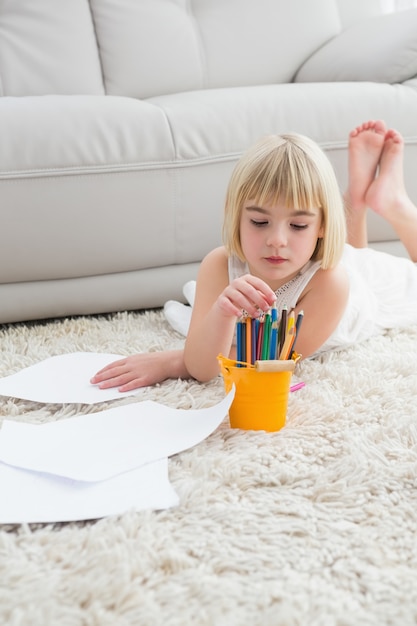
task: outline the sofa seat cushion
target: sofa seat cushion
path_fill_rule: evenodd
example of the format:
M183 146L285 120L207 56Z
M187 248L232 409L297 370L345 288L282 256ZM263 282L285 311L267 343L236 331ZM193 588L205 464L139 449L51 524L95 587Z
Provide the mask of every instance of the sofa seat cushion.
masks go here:
M181 167L237 159L246 148L264 134L294 131L308 135L326 147L327 142L335 143L335 137L343 138L344 145L348 132L358 119L369 115L384 102L380 114L394 123L396 118L410 120L417 104L417 91L406 86L369 83L328 83L324 84L291 84L195 91L153 98L144 101L121 97L57 96L0 99L0 178L73 175L147 169L158 170L167 166Z
M145 162L171 161L175 156L170 127L163 110L149 103L128 98L91 96L45 96L36 97L0 99L0 175L27 172L40 175L48 175L66 170L75 174L81 170L106 167L110 169L114 166L120 169L138 161Z

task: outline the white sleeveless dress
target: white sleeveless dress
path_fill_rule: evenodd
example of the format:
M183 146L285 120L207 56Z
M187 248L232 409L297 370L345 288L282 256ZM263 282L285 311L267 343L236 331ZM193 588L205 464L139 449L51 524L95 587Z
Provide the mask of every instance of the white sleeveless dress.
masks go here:
M405 327L412 324L417 324L417 265L405 257L399 257L369 248L355 248L346 243L341 262L348 273L350 286L348 302L344 313L335 331L312 357L331 349L335 349L365 340L388 329ZM280 309L284 303L290 309L294 308L303 290L320 267L320 262L309 261L294 278L277 291L277 305ZM231 280L248 272L248 267L238 259L232 257L229 261L229 276Z
M329 350L341 348L367 339L388 329L405 327L417 323L417 264L404 257L399 257L369 248L354 248L346 243L341 262L345 267L349 277L350 287L347 306L338 326L329 338L311 358ZM302 292L321 265L319 261L309 261L293 279L277 290L277 306L279 311L285 303L290 310L295 307ZM185 335L191 315L191 308L183 305L169 309L170 301L166 306L165 310L168 321L178 330L180 326ZM229 277L230 281L249 272L247 264L232 256L229 260ZM190 281L184 288L188 300L191 304L195 289L195 281ZM171 319L174 308L176 320Z

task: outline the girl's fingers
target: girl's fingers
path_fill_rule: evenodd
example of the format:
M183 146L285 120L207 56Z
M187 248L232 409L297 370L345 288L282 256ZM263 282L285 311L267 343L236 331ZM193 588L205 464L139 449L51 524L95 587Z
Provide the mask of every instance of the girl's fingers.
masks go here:
M269 287L266 283L255 277L247 276L235 280L224 290L223 295L230 303L229 311L234 307L233 313L239 315L243 308L250 315L254 317L268 310L276 299L275 293Z
M107 380L112 379L119 375L123 373L124 368L126 365L126 360L122 360L120 361L114 362L106 366L96 373L90 380L91 383L94 384Z

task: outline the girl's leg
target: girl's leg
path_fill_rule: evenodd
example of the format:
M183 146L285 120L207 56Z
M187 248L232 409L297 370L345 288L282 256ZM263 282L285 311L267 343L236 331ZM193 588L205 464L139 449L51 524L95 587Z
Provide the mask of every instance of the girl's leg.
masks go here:
M348 242L355 247L366 247L368 242L366 217L368 205L367 194L370 185L374 181L385 139L386 127L382 120L366 122L352 131L349 136L349 157L348 172L349 176L348 189L345 196L348 236Z
M403 170L404 143L401 134L392 129L387 131L379 164L379 173L369 186L365 196L366 203L374 211L385 218L391 225L403 243L413 261L417 263L417 208L410 199L405 188Z

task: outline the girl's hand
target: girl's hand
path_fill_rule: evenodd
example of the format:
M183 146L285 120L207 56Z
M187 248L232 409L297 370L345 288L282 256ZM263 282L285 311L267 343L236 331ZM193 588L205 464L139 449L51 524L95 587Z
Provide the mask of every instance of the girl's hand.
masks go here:
M183 361L183 350L177 350L175 351L168 351L136 354L111 363L99 371L91 378L90 383L98 385L100 389L105 389L114 387L118 387L120 392L130 391L141 387L153 385L169 378L185 378L189 377Z
M225 315L241 316L244 309L251 317L258 317L261 312L266 312L276 300L276 296L273 290L262 280L252 275L247 274L232 281L223 291L218 297L217 302L219 307Z

